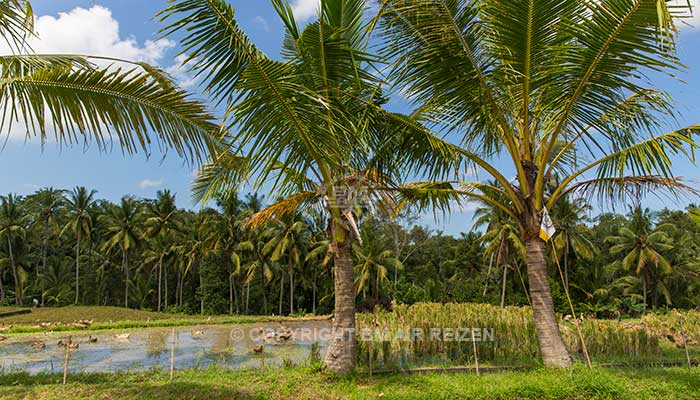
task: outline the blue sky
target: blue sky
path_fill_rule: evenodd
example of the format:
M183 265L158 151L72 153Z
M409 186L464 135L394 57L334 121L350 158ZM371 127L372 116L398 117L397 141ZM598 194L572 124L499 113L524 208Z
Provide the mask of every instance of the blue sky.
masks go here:
M163 158L161 154L125 156L117 149L108 154L101 154L93 147L74 146L61 148L55 143L48 142L43 150L37 140L25 141L21 134L11 133L0 155L0 192L26 194L47 186L70 188L80 184L97 191L100 197L117 201L124 193L142 197L152 197L158 189L168 188L177 193L180 207L196 208L190 199L189 185L193 175L193 167L185 163L173 153ZM167 5L166 0L33 0L39 38L32 46L39 53L75 53L110 56L147 61L158 65L172 73L186 86L191 84L188 77L176 68L177 41L157 41L157 32L160 25L151 17ZM670 91L683 114L685 124L700 122L700 28L683 28L681 35L680 47L682 60L690 69L680 77L686 81L684 85L666 78L661 78L660 86ZM284 29L267 0L230 0L235 7L238 22L260 48L270 55L277 55ZM434 221L432 215L423 219L425 224L453 235L470 229L471 214L467 211L453 214L439 221ZM291 0L302 19L313 17L317 0ZM700 181L698 169L687 161L679 160L676 168L678 175ZM407 112L408 108L398 97L389 104L394 110ZM653 208L660 208L667 204L660 200L650 197L645 204Z

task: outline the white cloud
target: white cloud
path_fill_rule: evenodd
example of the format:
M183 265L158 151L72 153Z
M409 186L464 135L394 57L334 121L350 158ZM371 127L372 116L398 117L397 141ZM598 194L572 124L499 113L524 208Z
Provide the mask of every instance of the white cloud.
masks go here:
M270 32L270 28L269 24L265 18L261 16L257 16L254 18L254 22L259 26L266 32Z
M119 22L114 18L110 9L100 6L94 6L88 9L77 7L67 12L61 12L57 16L47 15L35 17L35 37L30 38L29 44L34 52L40 54L72 54L102 56L133 61L141 61L156 65L161 61L168 49L174 47L176 43L170 40L150 40L140 43L133 37L121 35ZM27 138L23 120L14 123L10 133L10 139L17 141L23 141ZM0 40L0 54L11 54L10 49L6 43ZM113 64L109 61L95 61L102 65ZM48 134L49 139L53 136L52 128ZM29 140L38 142L35 137Z
M295 18L299 22L303 22L308 20L317 15L320 5L320 0L294 0L292 3L292 8Z
M135 61L141 61L156 64L161 60L167 50L175 46L175 42L166 39L154 41L148 40L141 44L133 37L121 37L119 22L114 18L110 9L100 6L94 6L89 9L78 7L68 12L62 12L55 16L48 15L36 17L35 25L36 37L30 39L29 43L34 52L48 54L75 54L104 56ZM9 50L5 44L0 52L7 54Z
M162 179L156 180L148 179L144 179L139 183L139 187L143 190L147 189L158 188L162 186L163 185L163 181Z

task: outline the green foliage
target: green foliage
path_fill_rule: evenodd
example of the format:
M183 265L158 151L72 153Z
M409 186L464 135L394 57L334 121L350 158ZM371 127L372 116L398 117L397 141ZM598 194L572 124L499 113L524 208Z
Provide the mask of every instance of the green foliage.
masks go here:
M228 276L228 263L230 262L225 255L213 253L204 257L201 263L199 270L200 279L201 283L198 289L198 298L204 303L204 314L214 315L227 313L228 309L228 281L222 278Z

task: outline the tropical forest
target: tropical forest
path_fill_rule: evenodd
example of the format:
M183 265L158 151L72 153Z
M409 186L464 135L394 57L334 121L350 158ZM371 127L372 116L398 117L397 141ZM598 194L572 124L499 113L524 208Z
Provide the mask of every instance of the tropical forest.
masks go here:
M697 55L700 4L691 0L217 0L0 0L0 165L4 176L0 190L0 399L232 399L700 399L700 187L696 156L700 147L700 60Z

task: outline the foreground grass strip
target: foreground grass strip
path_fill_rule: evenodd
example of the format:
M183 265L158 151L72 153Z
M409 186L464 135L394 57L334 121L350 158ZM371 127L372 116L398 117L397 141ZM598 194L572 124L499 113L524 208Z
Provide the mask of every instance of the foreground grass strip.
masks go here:
M61 386L59 375L44 375L10 374L0 375L0 399L113 399L190 399L194 398L221 399L452 399L458 398L481 399L535 399L539 400L558 399L613 399L624 398L661 400L670 399L700 399L700 368L595 369L591 371L581 368L565 371L541 370L483 375L461 374L394 375L375 377L354 376L343 378L298 367L297 368L269 370L264 374L258 371L229 371L215 368L177 372L173 384L168 384L168 372L157 372L138 374L79 374L69 376L69 385Z

